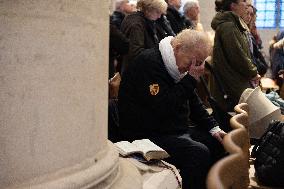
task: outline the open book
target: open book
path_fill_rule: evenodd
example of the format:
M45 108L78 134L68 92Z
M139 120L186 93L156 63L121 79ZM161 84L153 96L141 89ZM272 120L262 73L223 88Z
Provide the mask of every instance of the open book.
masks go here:
M143 139L139 140L136 140L131 143L127 141L122 141L115 143L114 144L119 152L121 156L128 156L134 154L140 154L148 161L156 159L163 159L169 157L169 154L164 150L152 142L148 139Z

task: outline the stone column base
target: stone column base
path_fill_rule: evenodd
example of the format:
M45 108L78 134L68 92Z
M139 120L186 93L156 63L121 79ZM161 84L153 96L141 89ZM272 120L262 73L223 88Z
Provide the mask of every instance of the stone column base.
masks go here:
M8 187L7 189L142 189L142 177L137 168L132 164L126 160L118 157L118 153L115 149L112 143L109 142L107 152L100 157L102 158L96 159L92 158L70 168L64 169L52 174L41 177L20 185Z

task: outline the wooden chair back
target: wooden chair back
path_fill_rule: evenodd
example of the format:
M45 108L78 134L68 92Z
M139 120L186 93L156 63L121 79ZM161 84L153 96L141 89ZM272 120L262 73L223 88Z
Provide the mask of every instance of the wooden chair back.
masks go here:
M223 140L223 145L225 149L229 154L229 155L218 161L213 165L208 174L207 181L207 189L244 189L248 188L249 182L249 148L250 146L249 141L249 137L247 129L248 125L248 107L246 103L238 105L235 109L237 114L232 117L230 121L231 127L234 129L226 135Z
M243 162L244 156L243 158L242 153L236 153L228 156L220 160L213 165L208 174L207 181L207 189L244 189L247 187L246 184L243 179L241 167L243 167Z
M241 103L237 105L236 105L234 109L236 113L236 115L232 117L232 119L230 121L231 126L233 129L237 129L234 127L242 127L244 126L248 131L249 123L248 114L249 108L247 103Z
M229 155L218 161L213 165L208 174L207 179L207 188L210 189L247 189L249 182L248 161L247 157L248 155L246 149L247 137L246 128L239 128L230 132L224 137L223 142L224 147L227 152L229 152Z

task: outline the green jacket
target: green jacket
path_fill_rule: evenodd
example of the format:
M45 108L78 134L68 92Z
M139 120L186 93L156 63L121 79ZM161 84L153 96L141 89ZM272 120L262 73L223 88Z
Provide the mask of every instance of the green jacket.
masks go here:
M218 12L215 16L212 21L211 26L215 31L214 45L213 52L213 61L212 66L216 73L219 77L226 92L231 98L232 105L228 108L231 110L237 104L242 93L245 89L250 87L249 81L257 75L257 69L254 65L252 61L246 31L247 33L247 27L243 20L231 11L227 11L225 12ZM224 100L220 90L215 81L212 77L211 88L211 92L214 97L223 108L225 108L227 103Z

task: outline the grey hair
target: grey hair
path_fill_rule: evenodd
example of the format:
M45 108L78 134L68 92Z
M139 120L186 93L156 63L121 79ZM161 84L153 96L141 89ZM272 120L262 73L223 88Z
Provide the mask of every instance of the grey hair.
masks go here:
M128 0L115 0L115 10L120 10L121 5L124 3L128 2Z
M164 14L166 14L167 8L168 6L166 2L164 1L166 0L138 0L137 3L137 9L143 12L145 12L147 10L155 9L163 13Z
M186 0L186 1L183 7L183 11L184 13L189 9L192 7L199 6L199 1L197 0Z
M189 29L186 29L182 31L173 39L173 45L177 45L178 44L180 45L183 52L188 52L188 50L201 50L208 54L210 54L212 51L212 45L209 37L207 33L202 31L198 31Z

